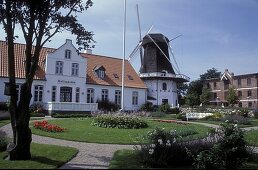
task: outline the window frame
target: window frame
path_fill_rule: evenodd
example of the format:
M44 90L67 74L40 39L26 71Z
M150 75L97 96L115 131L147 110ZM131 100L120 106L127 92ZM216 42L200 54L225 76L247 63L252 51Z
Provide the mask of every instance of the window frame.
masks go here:
M102 89L101 92L101 100L103 101L107 101L108 99L108 89Z
M77 63L72 63L71 75L74 76L79 76L79 64Z
M88 88L87 91L87 103L94 103L94 99L95 91L93 88Z
M64 62L62 61L56 61L55 68L55 74L58 75L63 75L63 72L64 68L63 70L64 66Z
M132 94L132 105L134 106L138 106L138 104L139 92L135 91L133 91Z
M43 98L44 86L42 85L34 85L34 97L33 101L36 102L43 102Z
M121 90L115 90L115 104L119 105L120 107L121 105Z
M71 50L67 49L65 51L65 59L71 59Z

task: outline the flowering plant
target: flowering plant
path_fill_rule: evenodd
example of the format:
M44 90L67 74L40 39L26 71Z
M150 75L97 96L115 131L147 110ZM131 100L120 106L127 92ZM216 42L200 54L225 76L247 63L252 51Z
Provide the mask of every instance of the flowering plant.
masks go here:
M60 126L50 124L46 121L38 121L34 122L34 128L49 132L62 132L66 129L59 127Z

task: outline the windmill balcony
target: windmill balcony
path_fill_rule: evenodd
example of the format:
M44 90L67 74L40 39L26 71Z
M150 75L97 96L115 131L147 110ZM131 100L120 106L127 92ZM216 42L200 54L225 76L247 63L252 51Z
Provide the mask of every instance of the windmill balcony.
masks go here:
M184 82L189 82L190 80L190 78L182 74L177 74L165 73L157 72L153 72L151 73L141 73L139 74L140 78L144 79L145 78L159 78L174 79L175 81Z

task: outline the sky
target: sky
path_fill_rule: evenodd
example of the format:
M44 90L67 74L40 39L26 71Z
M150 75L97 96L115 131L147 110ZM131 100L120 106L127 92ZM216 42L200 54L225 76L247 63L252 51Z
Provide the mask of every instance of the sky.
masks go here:
M126 60L139 41L139 36L136 5L137 3L139 6L141 29L142 36L144 36L153 24L153 28L150 33L161 33L170 39L182 35L170 43L181 73L186 75L193 80L198 79L201 74L214 67L219 71L223 72L227 69L236 75L254 73L258 73L258 0L162 0L127 0L126 45ZM94 31L95 48L93 50L93 54L123 58L123 29L124 7L124 0L93 0L93 6L83 13L78 16L78 19L88 31ZM49 47L57 48L65 42L65 39L72 39L75 44L75 37L68 32L64 32L55 36L50 43L45 44ZM131 63L138 73L140 65L139 53L137 53ZM4 40L4 32L0 29L0 39ZM18 39L19 43L25 41Z

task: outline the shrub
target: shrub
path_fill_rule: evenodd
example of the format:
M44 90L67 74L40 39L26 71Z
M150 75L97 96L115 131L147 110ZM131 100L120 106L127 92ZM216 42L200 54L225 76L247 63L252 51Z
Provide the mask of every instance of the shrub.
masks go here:
M30 115L32 117L45 117L45 114L44 113L36 112L31 112Z
M220 121L224 116L222 113L216 112L214 113L212 114L214 115L207 116L202 119L206 120L217 121Z
M59 126L50 124L46 121L36 121L35 123L34 121L34 125L33 123L35 129L38 129L49 132L64 132L65 129L60 127Z
M160 105L158 109L160 112L169 113L170 109L170 105L168 104L164 104Z
M249 152L247 148L247 143L244 138L244 134L242 130L235 124L222 124L222 126L218 132L218 135L221 136L221 137L218 143L211 148L210 150L206 150L201 152L196 156L194 166L199 169L236 169L242 166L247 161L249 156Z
M164 117L165 115L165 113L161 112L151 112L150 115L152 117Z
M143 111L147 111L151 112L154 111L154 107L152 103L151 102L147 102L141 106L140 110Z
M102 100L104 101L100 100L97 100L98 105L98 109L106 112L115 111L116 111L120 108L119 105L115 104L115 103L108 100Z
M156 168L176 168L180 167L191 166L194 161L193 157L189 154L190 150L192 154L196 155L202 150L211 148L212 143L206 142L202 140L198 140L190 142L183 142L182 137L191 135L196 132L187 128L181 131L174 131L176 130L167 131L163 128L157 128L152 131L148 132L145 138L149 141L150 144L143 144L139 146L141 147L136 148L140 154L143 163L147 165L147 167Z
M236 115L234 114L232 115L226 115L223 119L222 117L222 121L228 121L230 123L234 123L247 125L251 124L249 120L247 120L249 119L240 115Z
M258 119L258 109L254 111L254 117Z
M93 126L97 126L107 128L114 128L131 129L135 129L144 128L148 127L148 124L143 120L137 117L125 116L117 116L109 114L110 115L100 115L95 118L94 119L92 123Z
M90 117L93 116L89 114L75 113L70 114L64 113L65 114L58 113L52 113L51 116L55 118L71 118L86 117Z

